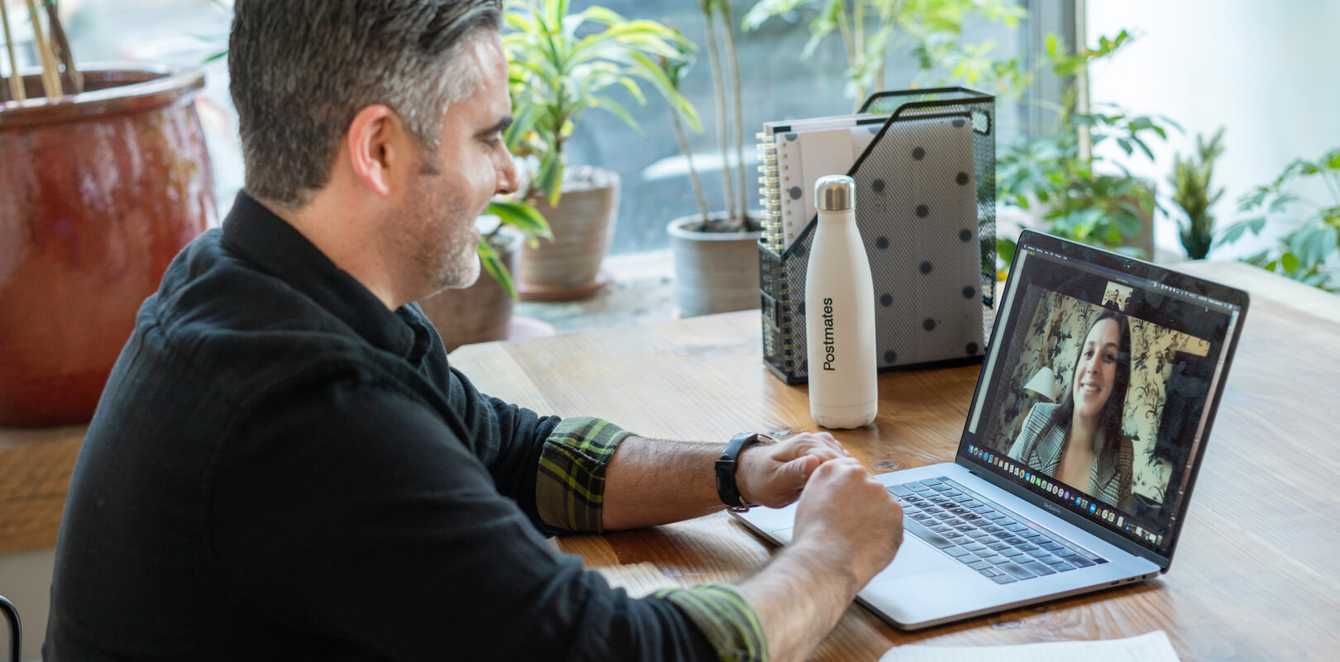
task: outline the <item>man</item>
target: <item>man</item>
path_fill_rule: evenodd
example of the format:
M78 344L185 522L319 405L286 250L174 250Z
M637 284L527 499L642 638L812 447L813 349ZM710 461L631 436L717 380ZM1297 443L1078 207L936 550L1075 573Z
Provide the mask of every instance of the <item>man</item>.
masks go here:
M472 222L493 195L513 190L517 173L500 138L510 112L497 0L237 0L228 62L246 161L246 185L221 229L204 234L181 253L143 308L101 400L76 467L61 533L45 654L55 660L150 659L801 659L831 629L860 586L891 560L901 540L901 513L883 489L827 435L806 434L740 451L737 472L724 483L750 502L778 506L800 497L794 544L739 586L702 586L634 600L547 543L544 534L633 528L694 517L722 508L712 467L723 444L653 442L596 419L544 417L478 393L465 376L449 368L441 342L414 301L445 287L465 287L479 275Z

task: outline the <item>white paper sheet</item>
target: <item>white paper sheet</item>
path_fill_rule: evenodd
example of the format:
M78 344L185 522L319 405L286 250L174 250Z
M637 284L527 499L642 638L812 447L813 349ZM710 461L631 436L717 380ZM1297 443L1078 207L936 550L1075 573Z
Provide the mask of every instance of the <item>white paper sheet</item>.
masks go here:
M1073 641L1004 646L954 646L910 645L893 647L880 658L881 662L973 662L989 660L993 662L1072 662L1076 660L1087 662L1178 662L1178 658L1164 631L1158 630L1131 638L1093 641Z

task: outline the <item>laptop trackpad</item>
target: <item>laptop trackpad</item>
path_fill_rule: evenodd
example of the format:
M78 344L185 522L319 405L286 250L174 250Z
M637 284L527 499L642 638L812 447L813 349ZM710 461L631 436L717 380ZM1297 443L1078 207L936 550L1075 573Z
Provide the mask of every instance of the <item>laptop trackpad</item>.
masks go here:
M892 564L876 575L859 594L859 598L869 606L899 624L915 624L942 617L961 607L964 583L973 581L970 571L925 542L908 534Z

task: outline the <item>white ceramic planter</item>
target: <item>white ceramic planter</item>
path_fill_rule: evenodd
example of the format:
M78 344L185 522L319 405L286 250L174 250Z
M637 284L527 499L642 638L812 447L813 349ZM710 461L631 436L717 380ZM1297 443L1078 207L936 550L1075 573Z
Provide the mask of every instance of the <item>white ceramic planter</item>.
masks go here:
M759 255L758 241L761 237L761 231L727 233L699 231L703 221L698 214L673 220L666 226L670 237L675 266L675 294L680 316L687 317L755 308L760 306ZM719 218L724 214L717 212L712 218Z

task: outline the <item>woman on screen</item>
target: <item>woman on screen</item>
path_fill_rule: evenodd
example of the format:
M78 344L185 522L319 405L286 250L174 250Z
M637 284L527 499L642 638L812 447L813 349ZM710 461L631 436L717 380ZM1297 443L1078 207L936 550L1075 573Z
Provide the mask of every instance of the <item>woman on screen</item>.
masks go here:
M1108 310L1098 317L1089 329L1076 362L1068 397L1059 404L1038 403L1033 406L1008 454L1013 459L1124 510L1129 510L1132 470L1132 443L1122 432L1124 405L1130 378L1130 333L1127 318L1121 313Z

